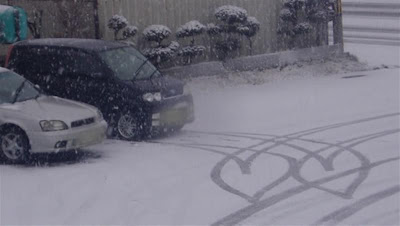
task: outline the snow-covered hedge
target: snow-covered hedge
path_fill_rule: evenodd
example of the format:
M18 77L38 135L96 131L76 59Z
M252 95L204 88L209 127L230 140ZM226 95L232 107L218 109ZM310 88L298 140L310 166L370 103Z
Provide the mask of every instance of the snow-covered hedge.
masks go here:
M205 46L199 45L197 46L186 46L180 49L178 53L179 56L192 56L200 55L205 52L206 48Z
M179 48L180 44L174 41L167 45L163 45L163 41L168 38L172 34L171 30L167 27L163 25L152 25L143 30L143 35L144 39L150 42L156 42L157 45L155 47L146 49L144 52L145 56L149 58L152 63L157 66L163 62L167 62L171 60L175 57L176 53Z
M301 23L300 23L295 26L293 30L295 34L305 34L310 33L313 29L313 28L309 23L305 22Z
M180 38L189 37L202 34L205 30L206 28L203 24L196 20L195 20L187 23L178 28L176 32L176 36Z
M282 39L288 49L297 48L303 48L318 45L322 45L325 43L327 32L326 33L327 22L334 19L335 13L332 7L333 0L284 0L283 7L280 13L280 19L281 19L278 30L278 34L282 35ZM314 35L308 35L315 30Z
M109 19L107 26L114 31L114 39L117 40L121 41L122 40L126 40L133 37L137 34L138 30L138 28L132 25L128 26L129 24L128 20L124 17L120 15L114 15L113 17ZM122 38L119 38L118 36L121 30L123 30Z
M201 46L196 46L195 43L195 37L202 34L206 30L206 26L196 20L193 20L183 25L177 29L176 36L179 38L191 38L190 44L189 46L185 46L179 50L178 55L178 56L183 57L185 64L191 64L192 62L192 58L197 57L195 56L200 56L205 52L206 48L207 47Z
M107 26L111 29L115 31L119 31L124 28L128 25L128 20L124 17L120 15L115 15L110 19L109 20Z
M306 4L306 0L285 0L283 6L284 4L284 7L293 9L297 10L301 8Z
M295 12L288 8L285 8L280 11L280 16L281 20L285 21L296 22L297 18L297 16Z
M242 8L235 6L230 5L226 5L220 7L215 10L215 15L218 20L231 24L234 23L240 23L246 21L248 14L246 10Z
M239 33L246 36L247 37L253 37L260 29L261 24L260 23L255 17L249 17L243 24L243 25L238 26L237 30L238 32Z
M249 17L248 13L245 9L235 6L229 5L225 5L220 7L215 10L215 16L218 21L218 24L208 24L206 29L212 40L217 40L214 47L217 51L217 57L223 60L227 57L232 57L231 52L232 53L241 48L242 44L241 43L242 37L244 36L248 39L249 43L250 54L252 54L252 44L253 40L251 38L257 34L261 27L260 22L254 17Z
M144 38L148 41L152 41L156 42L160 44L162 41L170 36L172 32L171 31L169 28L163 25L151 25L144 30L143 33Z
M139 29L135 26L128 26L124 29L123 34L123 38L126 39L133 37L137 34L138 30Z
M171 60L174 56L175 58L176 53L180 46L177 42L174 41L170 43L170 45L165 47L161 46L153 48L146 49L144 52L144 54L151 62L157 66L158 65L163 62L165 62Z
M207 23L206 29L207 33L211 36L214 36L220 34L222 32L222 28L219 26L213 23L209 23L208 25Z

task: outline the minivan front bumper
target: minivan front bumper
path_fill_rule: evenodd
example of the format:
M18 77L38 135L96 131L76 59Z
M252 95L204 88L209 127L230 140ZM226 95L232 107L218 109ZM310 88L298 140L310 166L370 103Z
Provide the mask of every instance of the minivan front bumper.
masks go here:
M191 94L186 94L188 95L183 95L165 99L158 105L154 106L152 116L152 127L157 129L162 128L160 129L171 128L178 128L182 127L186 124L193 122L195 119L194 109L193 98Z

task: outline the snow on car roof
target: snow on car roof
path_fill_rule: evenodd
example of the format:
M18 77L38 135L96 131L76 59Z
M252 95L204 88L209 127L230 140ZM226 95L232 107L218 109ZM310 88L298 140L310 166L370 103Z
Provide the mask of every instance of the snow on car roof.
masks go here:
M0 73L5 72L9 71L8 70L8 69L1 67L0 68Z
M64 38L50 38L46 39L37 39L18 42L16 45L21 46L41 46L62 47L66 47L83 49L93 51L103 51L109 49L118 48L127 46L128 45L120 42L110 41L91 39L84 39Z
M13 7L5 5L0 5L0 13L2 13L6 11L7 10L11 9Z

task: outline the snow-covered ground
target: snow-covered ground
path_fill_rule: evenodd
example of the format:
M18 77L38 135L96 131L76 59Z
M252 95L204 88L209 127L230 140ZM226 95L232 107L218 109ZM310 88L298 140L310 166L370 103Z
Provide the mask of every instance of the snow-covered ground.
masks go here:
M137 143L109 140L102 145L86 150L76 157L70 155L67 161L59 156L52 156L49 161L38 161L44 166L18 166L0 165L0 224L5 225L205 225L213 224L280 225L328 225L332 224L373 225L399 225L399 147L399 69L395 68L382 70L345 73L341 72L358 68L349 65L340 67L338 63L327 62L315 65L301 64L279 70L231 75L224 79L208 78L198 78L190 83L195 98L197 121L173 136L142 143Z
M214 77L198 78L189 82L195 98L197 120L181 132L168 137L141 143L108 140L103 144L81 152L77 155L55 156L37 161L40 166L20 166L0 165L0 225L231 225L235 224L262 225L400 225L399 209L400 175L399 171L400 145L399 137L400 129L400 59L398 46L370 45L348 42L344 48L364 62L368 62L372 67L341 60L325 62L302 63L284 68L258 72L245 72L218 78ZM344 23L356 26L361 25L395 28L398 21L371 23L355 18L348 20ZM371 70L377 65L389 65L388 69ZM385 0L395 3L399 0Z

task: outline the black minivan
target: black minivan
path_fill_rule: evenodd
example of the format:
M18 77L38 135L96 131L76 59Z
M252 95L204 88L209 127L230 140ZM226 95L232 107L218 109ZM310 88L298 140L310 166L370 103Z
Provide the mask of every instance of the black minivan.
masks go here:
M142 139L160 131L179 130L186 124L194 121L194 112L193 99L190 91L182 81L163 75L138 50L126 44L119 42L85 39L39 39L19 42L11 46L6 61L6 67L23 76L40 87L45 92L52 95L83 102L95 106L100 109L110 126L109 135L128 140Z

